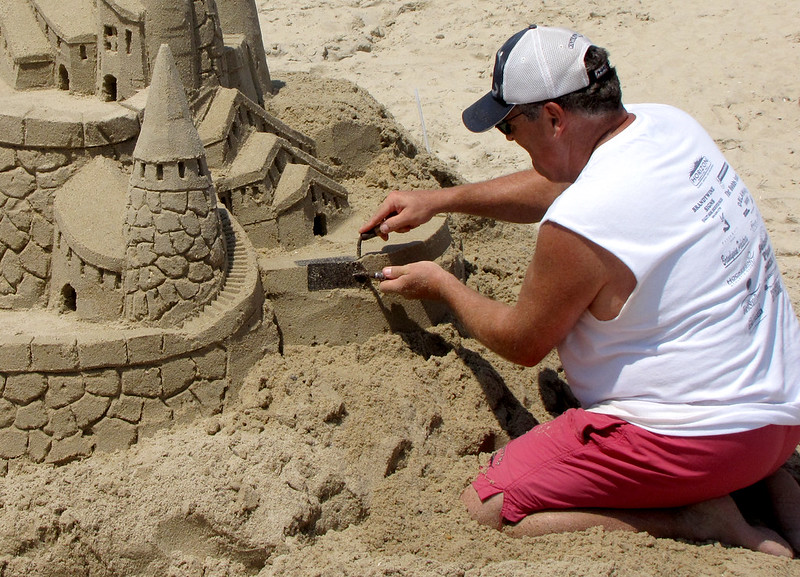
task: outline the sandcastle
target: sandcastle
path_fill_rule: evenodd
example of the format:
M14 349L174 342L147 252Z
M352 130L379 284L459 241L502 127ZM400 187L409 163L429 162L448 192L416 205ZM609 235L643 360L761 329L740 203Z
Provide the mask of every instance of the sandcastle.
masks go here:
M248 368L267 351L280 350L284 343L348 342L386 330L427 326L443 317L443 308L427 303L404 303L384 299L370 286L308 291L308 262L348 260L355 247L356 227L364 215L352 215L347 192L332 176L332 169L315 157L315 142L264 110L272 89L254 0L0 0L0 347L0 459L21 459L60 464L102 450L124 449L156 429L218 412L233 398ZM458 263L444 219L437 218L401 245L386 245L365 255L364 265L376 269L386 264L426 258Z

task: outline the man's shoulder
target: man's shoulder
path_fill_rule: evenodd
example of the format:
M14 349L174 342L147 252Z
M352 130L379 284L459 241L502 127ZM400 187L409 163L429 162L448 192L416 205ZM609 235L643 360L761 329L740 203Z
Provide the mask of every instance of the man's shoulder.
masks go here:
M682 119L691 122L696 122L691 115L678 107L669 104L659 103L636 103L624 105L627 111L638 116L657 118L663 118Z

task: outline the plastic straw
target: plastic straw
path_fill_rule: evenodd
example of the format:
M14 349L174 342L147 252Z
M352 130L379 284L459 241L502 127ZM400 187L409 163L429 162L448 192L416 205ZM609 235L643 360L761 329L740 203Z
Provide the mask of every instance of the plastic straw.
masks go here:
M430 148L428 140L426 128L418 89L414 89L416 101L421 124L424 144L427 152L430 153Z

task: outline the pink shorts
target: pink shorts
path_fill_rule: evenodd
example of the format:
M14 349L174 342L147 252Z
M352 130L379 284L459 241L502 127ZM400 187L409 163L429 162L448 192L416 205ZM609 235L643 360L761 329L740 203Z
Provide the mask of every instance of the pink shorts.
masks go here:
M503 496L502 517L513 524L535 511L548 509L597 508L661 508L681 506L725 495L753 484L777 471L791 455L800 441L800 426L767 426L743 433L698 437L675 437L656 434L612 416L572 408L552 421L541 424L493 454L487 467L482 469L473 484L481 500L501 492Z

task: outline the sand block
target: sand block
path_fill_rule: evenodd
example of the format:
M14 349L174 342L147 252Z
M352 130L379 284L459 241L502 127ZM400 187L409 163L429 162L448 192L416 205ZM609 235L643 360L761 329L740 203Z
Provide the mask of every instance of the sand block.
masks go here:
M73 148L84 146L83 115L78 111L57 110L47 107L40 109L36 108L30 111L25 117L25 146L34 147Z
M2 366L4 371L13 372L25 371L29 369L31 362L31 347L32 337L28 335L3 335L0 339L0 366Z
M101 367L124 365L127 361L127 351L126 340L118 335L113 336L107 332L100 331L92 332L84 331L79 334L77 340L79 364L82 369L89 369Z
M126 449L135 444L138 438L138 431L137 427L123 420L113 418L109 418L102 421L92 428L93 435L97 440L96 447L96 451L109 452Z
M94 446L92 441L87 438L83 437L80 432L70 437L60 440L54 440L45 461L47 463L61 465L80 458L88 457L92 452Z
M104 416L109 408L111 402L109 398L95 395L87 393L69 407L76 420L76 424L81 430L85 430L101 420Z
M28 442L28 434L24 431L11 427L12 428L0 429L0 458L9 459L18 458L26 453Z
M47 380L42 373L28 373L12 374L7 377L3 397L10 401L22 405L28 404L43 394L47 389Z
M41 334L35 336L31 344L31 363L34 370L48 371L76 369L79 365L77 341L74 337L65 339L59 335L45 335Z
M84 394L84 378L79 374L69 374L65 375L53 375L48 378L48 388L45 397L45 401L48 407L52 409L58 409L65 407L81 398Z

